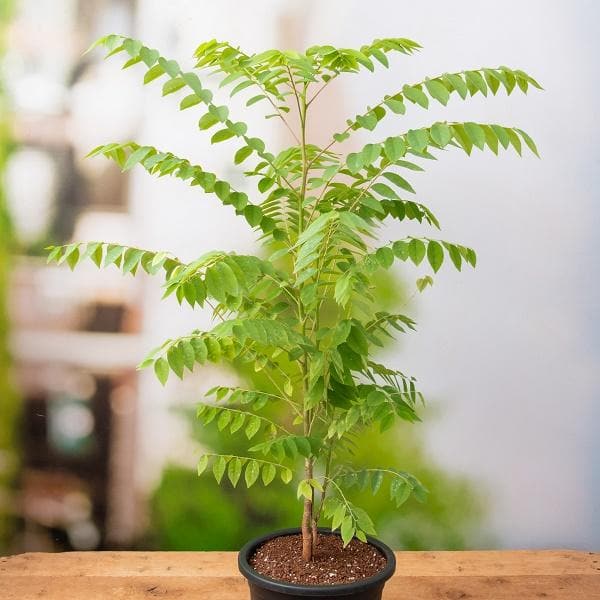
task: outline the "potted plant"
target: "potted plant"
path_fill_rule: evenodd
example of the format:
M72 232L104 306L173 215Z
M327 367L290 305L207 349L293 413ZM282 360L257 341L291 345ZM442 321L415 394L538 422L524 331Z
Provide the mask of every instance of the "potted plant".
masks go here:
M373 131L384 118L403 114L417 105L425 110L434 100L445 106L452 96L462 98L541 87L525 72L503 66L448 73L405 86L355 117L322 148L307 140L307 126L313 106L332 81L342 74L388 67L391 54L412 55L421 46L405 38L378 39L358 50L315 45L304 52L271 50L249 55L228 43L212 40L197 47L195 70L187 70L136 40L112 34L97 41L112 55L125 54L125 68L138 64L145 69L144 84L161 79L163 96L185 90L179 109L199 109L199 130L209 132L211 143L235 142L234 165L246 164L244 176L257 182L258 191L248 195L200 166L162 150L130 142L103 144L89 154L110 157L125 171L139 165L152 174L174 176L213 195L247 221L265 244L264 258L215 250L187 264L168 254L103 242L74 243L50 248L48 260L74 267L85 258L100 266L115 265L125 273L164 274L165 297L174 295L180 303L211 308L216 324L208 331L195 330L185 337L167 340L139 365L152 368L163 385L172 372L180 378L200 364L227 362L252 365L270 383L267 389L216 387L207 394L215 398L198 406L201 422L250 441L247 456L203 454L198 463L199 474L210 466L217 482L269 485L276 477L294 485L302 508L299 528L278 532L250 542L240 551L239 566L250 585L253 598L318 597L379 598L384 584L395 569L394 555L386 545L369 536L376 534L370 516L352 501L352 489L370 487L374 495L384 488L398 507L412 495L423 501L427 491L413 475L392 467L352 465L352 441L355 430L376 424L382 432L399 419L416 422L422 397L413 377L379 363L374 356L389 336L415 328L413 320L404 314L372 310L372 288L377 271L390 268L397 260L430 267L434 275L446 261L460 271L463 265L476 266L476 253L465 245L429 238L408 237L389 243L378 243L378 226L387 219L412 220L439 229L439 222L427 206L415 200L414 189L404 175L423 170L423 163L447 148L461 151L514 149L520 155L524 144L537 156L535 144L522 129L474 122L439 122L367 144L346 156L339 145L358 130ZM207 70L231 96L247 93L246 107L264 106L287 127L296 144L274 154L222 105L216 102L201 73ZM261 416L261 409L271 402L286 406L285 417L277 421ZM432 274L424 273L415 281L418 291L433 283ZM329 522L330 530L319 529L321 521Z

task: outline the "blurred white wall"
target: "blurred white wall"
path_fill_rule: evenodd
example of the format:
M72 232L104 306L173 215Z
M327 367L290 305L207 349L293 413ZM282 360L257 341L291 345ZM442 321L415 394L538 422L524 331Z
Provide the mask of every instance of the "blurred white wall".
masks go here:
M429 203L441 220L444 238L476 247L479 257L478 269L458 274L447 269L415 305L420 330L404 342L403 351L392 360L418 377L431 402L438 403L442 416L423 426L431 452L447 469L471 474L490 495L489 531L506 547L567 546L600 547L599 383L598 368L599 337L597 264L598 186L598 38L596 32L600 9L592 0L483 3L470 0L443 2L269 0L258 2L172 0L167 11L164 1L141 0L137 36L188 65L197 43L211 37L227 39L253 51L281 44L281 19L303 36L305 45L322 42L355 47L376 37L403 36L418 40L425 48L415 57L396 57L391 70L345 78L328 91L338 107L320 118L320 126L338 130L345 118L408 83L445 71L504 64L530 71L544 86L546 91L462 102L454 97L446 109L436 104L427 112L412 106L405 117L388 117L373 136L376 140L437 119L462 119L522 126L537 140L543 160L505 155L448 153L415 180L419 197ZM132 208L143 246L170 249L187 260L211 248L244 251L252 248L252 236L232 212L177 181L155 180L137 172L132 181ZM195 126L198 112L178 113L176 98L161 99L156 89L144 93L137 138L180 153L225 176L232 175L224 164L232 146L211 147ZM142 386L140 484L148 485L155 480L167 447L184 457L183 429L172 429L165 396L150 375ZM174 302L159 304L159 287L148 281L146 334L149 345L206 323L203 316L175 309ZM251 129L266 128L266 140L280 143L283 133L258 117L246 117ZM173 384L168 392L172 400L194 392ZM395 223L387 232L391 240L406 235L407 229ZM411 281L417 273L406 270L402 274ZM312 131L322 141L323 131Z

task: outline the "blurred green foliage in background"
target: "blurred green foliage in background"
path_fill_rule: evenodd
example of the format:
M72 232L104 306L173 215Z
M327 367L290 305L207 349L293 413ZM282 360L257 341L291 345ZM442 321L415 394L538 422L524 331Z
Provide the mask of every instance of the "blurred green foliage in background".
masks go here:
M209 474L198 479L195 471L180 466L171 466L166 469L151 501L151 544L157 548L168 550L237 550L252 537L280 528L299 526L302 507L288 487L276 482L266 488L254 487L249 490L241 486L234 490L229 484L219 486ZM466 478L447 475L425 455L418 430L407 423L387 432L375 447L370 431L365 431L358 442L357 464L393 465L417 474L430 493L424 505L410 500L398 510L382 496L371 496L369 492L355 494L356 505L366 508L374 518L379 537L395 548L415 550L436 549L464 549L470 546L484 513L482 501ZM195 424L193 436L203 445L217 452L235 453L240 451L232 437L229 444L211 430L202 430Z
M13 504L9 499L17 468L17 454L15 450L18 409L18 398L10 380L10 370L11 364L8 349L8 331L7 298L11 248L13 241L4 188L4 174L6 162L12 146L10 133L7 102L0 73L0 554L6 553L13 528L14 521L9 507ZM5 47L4 38L7 23L12 13L12 0L0 0L0 61L3 56Z

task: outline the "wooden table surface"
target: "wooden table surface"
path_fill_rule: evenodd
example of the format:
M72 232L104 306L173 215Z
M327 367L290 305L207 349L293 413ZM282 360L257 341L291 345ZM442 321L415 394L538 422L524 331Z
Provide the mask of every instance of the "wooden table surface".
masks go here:
M30 600L42 598L50 600L139 600L143 599L238 600L248 598L246 583L237 571L237 553L225 552L74 552L56 554L32 553L0 558L0 599L5 600ZM600 600L600 553L558 551L420 552L397 552L397 573L386 585L384 600L537 600L541 599Z

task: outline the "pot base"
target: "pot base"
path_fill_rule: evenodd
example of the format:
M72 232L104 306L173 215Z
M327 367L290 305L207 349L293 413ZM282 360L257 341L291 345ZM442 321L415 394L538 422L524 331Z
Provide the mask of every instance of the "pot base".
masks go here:
M323 595L311 596L285 593L268 590L249 583L250 595L250 600L302 600L308 598L315 600L329 600L332 598L338 598L341 600L381 600L384 584L382 584L376 589L371 589L355 593L351 592L343 596L334 596L330 594Z
M385 557L386 563L383 568L372 576L360 579L349 583L312 585L292 583L268 577L257 572L250 564L250 559L255 553L258 547L275 538L300 534L300 528L293 528L274 532L251 541L243 547L238 556L238 564L240 571L248 581L250 589L250 596L252 600L297 600L308 598L315 600L326 600L332 598L339 598L349 600L380 600L385 583L393 574L395 570L395 557L390 548L377 539L368 537L368 543L376 549ZM319 529L320 535L338 535L326 529Z

